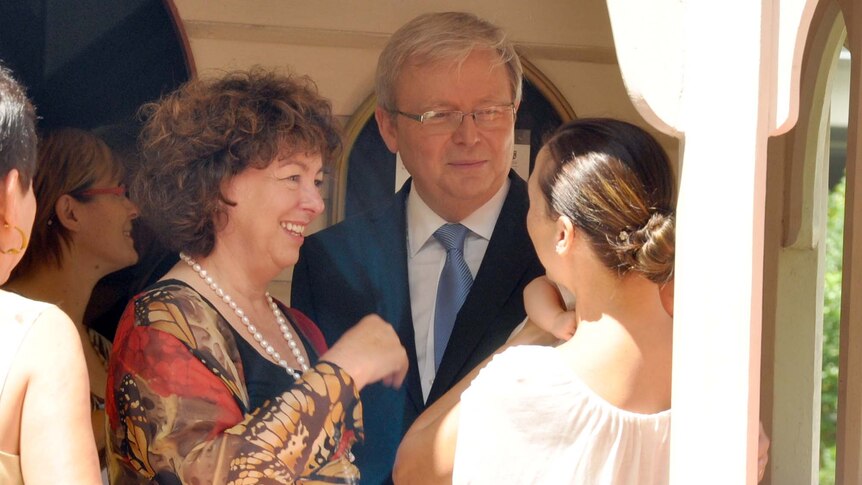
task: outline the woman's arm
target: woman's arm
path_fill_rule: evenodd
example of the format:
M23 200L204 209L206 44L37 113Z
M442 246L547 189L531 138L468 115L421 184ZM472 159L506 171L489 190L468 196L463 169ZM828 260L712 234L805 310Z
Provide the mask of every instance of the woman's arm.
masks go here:
M29 376L22 412L21 440L20 453L23 476L26 484L101 484L99 465L91 426L88 375L78 334L71 320L59 309L51 306L38 318L22 346L20 355L26 360Z
M457 438L459 415L459 405L462 394L479 373L495 355L510 347L521 345L555 345L559 340L528 320L523 328L493 354L482 362L417 418L406 434L399 447L393 472L394 482L400 484L420 484L451 483Z

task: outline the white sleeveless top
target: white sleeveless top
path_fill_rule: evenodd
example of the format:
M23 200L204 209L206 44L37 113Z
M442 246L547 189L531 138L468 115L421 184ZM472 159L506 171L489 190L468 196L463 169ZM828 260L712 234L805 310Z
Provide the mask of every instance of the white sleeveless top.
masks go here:
M32 326L33 322L51 305L46 303L34 301L6 291L0 290L0 400L2 396L6 380L17 355L21 344ZM23 480L20 463L20 456L0 451L0 484L9 485L23 484ZM0 423L0 428L7 428L6 423Z
M670 410L648 415L625 411L612 405L593 392L563 361L559 352L551 347L519 346L504 351L490 362L462 395L453 476L453 484L530 484L661 485L669 482Z

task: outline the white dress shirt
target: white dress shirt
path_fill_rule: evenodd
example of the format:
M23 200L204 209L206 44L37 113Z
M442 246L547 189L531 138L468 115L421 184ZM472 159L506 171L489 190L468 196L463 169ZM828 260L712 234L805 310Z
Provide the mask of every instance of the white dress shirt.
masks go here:
M436 374L434 359L434 326L437 286L446 258L446 250L433 234L439 227L447 222L428 207L414 189L410 191L406 204L408 265L409 285L418 367L423 395L423 399L427 400ZM469 229L465 242L464 256L474 280L479 269L510 186L510 182L507 178L502 187L489 201L460 222Z

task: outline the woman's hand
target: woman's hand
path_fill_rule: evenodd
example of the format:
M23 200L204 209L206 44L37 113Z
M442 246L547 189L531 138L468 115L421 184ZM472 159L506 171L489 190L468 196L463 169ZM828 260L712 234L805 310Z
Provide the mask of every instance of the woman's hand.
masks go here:
M390 387L400 387L408 371L408 361L406 352L392 326L377 315L372 314L365 317L345 333L321 358L339 366L352 377L358 389L362 389L367 385L379 381Z

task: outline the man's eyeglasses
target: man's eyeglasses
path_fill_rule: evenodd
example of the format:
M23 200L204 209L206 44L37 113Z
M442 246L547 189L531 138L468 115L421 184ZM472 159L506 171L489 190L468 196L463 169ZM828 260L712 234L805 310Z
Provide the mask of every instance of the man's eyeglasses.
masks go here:
M392 112L418 122L422 125L423 129L432 134L440 134L451 133L459 128L465 116L472 116L476 126L479 130L489 130L498 129L510 126L513 122L515 117L515 108L513 104L495 106L479 109L468 113L453 110L441 111L428 111L421 114L412 114L393 109Z
M89 197L97 195L112 195L124 197L128 197L127 185L121 184L115 187L99 188L92 188L76 191L71 194L76 197Z

